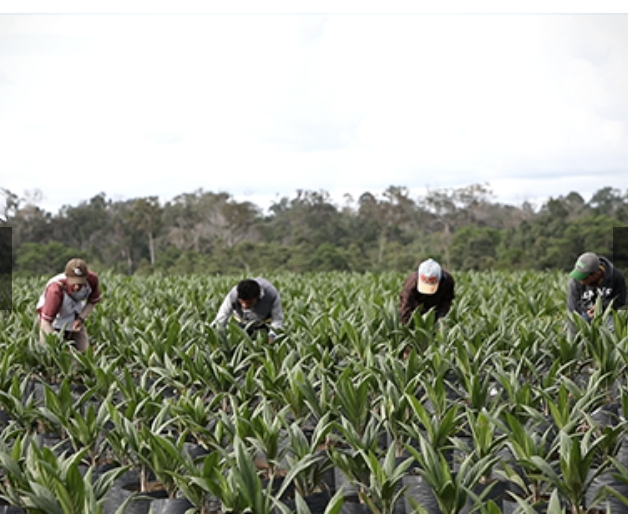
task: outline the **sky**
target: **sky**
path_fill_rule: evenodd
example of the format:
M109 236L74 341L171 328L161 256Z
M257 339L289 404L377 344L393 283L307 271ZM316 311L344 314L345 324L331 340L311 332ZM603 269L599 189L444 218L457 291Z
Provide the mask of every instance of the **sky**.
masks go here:
M61 2L0 2L0 186L54 213L64 205L77 205L101 192L114 200L157 195L162 203L194 190L223 191L267 209L274 200L295 196L297 190L327 191L340 205L346 193L356 199L367 190L378 197L390 186L407 187L415 199L434 189L455 189L475 184L488 184L497 201L518 205L577 192L586 199L603 186L628 191L628 10L616 2L508 2L508 12L498 2L325 2L193 2Z

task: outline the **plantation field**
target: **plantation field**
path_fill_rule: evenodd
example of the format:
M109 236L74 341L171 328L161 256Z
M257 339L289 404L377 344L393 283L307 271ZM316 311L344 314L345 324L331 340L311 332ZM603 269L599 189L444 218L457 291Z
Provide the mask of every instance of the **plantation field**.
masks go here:
M628 412L628 326L626 310L597 317L591 326L566 314L567 274L558 272L478 273L455 273L457 298L442 326L434 326L433 315L415 316L413 327L401 327L397 311L398 295L406 274L285 274L268 277L282 294L286 332L270 345L262 336L252 340L233 323L224 332L210 326L224 296L240 277L127 277L101 273L103 299L86 323L93 347L81 355L55 336L39 344L34 307L46 280L18 278L13 282L13 312L0 314L0 505L4 511L43 513L153 512L355 513L566 512L628 513L628 435L625 418ZM601 325L610 316L614 321L614 332ZM567 332L570 319L577 332L572 338Z

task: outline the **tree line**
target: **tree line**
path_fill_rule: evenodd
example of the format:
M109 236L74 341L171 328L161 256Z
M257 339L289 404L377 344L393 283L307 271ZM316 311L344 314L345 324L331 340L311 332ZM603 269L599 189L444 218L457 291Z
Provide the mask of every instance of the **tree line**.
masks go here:
M431 256L450 270L527 269L570 269L579 254L588 249L613 259L613 228L628 226L628 194L608 186L600 189L588 201L576 192L550 199L538 208L527 202L517 206L497 202L488 184L473 184L466 187L431 190L414 200L406 187L391 186L378 195L366 191L356 200L346 196L343 204L335 204L326 191L299 190L291 197L283 196L265 211L249 201L238 202L227 192L196 191L179 195L162 204L154 195L114 202L102 192L74 206L64 206L54 215L40 208L37 202L0 187L0 226L12 226L12 268L15 275L48 275L60 271L69 257L82 256L94 270L107 270L128 275L156 273L257 274L285 271L299 273L311 271L410 271L423 259Z

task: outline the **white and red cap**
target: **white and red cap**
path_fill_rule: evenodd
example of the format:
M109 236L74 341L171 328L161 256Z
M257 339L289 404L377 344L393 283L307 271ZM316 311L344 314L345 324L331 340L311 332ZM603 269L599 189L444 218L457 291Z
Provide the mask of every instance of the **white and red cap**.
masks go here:
M420 264L418 270L418 286L417 288L420 293L429 295L433 294L437 291L442 275L442 270L439 264L431 258L428 259Z

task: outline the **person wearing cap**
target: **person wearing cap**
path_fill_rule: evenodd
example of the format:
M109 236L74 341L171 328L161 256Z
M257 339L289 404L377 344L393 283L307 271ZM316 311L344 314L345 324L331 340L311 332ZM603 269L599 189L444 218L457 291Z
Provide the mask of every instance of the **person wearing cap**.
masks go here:
M421 263L418 269L408 276L404 283L399 299L399 308L402 325L410 324L413 313L418 309L422 315L434 308L436 322L446 316L450 309L455 295L455 284L453 276L439 265L434 259L430 258Z
M591 252L587 252L579 256L571 272L568 286L567 305L569 311L577 313L589 323L595 314L596 299L601 298L602 309L606 309L610 304L616 310L626 305L626 283L623 274L606 258Z
M280 295L276 288L268 281L259 277L252 279L244 279L231 289L224 299L212 324L225 327L230 317L233 316L238 325L252 335L259 331L268 332L269 343L274 340L283 326L283 313Z
M86 351L89 342L84 323L87 318L101 298L97 274L89 270L85 261L79 258L72 258L66 265L64 272L57 275L48 280L36 306L39 318L40 340L44 341L47 334L57 332L63 332L65 340L74 342L75 348L79 351Z

